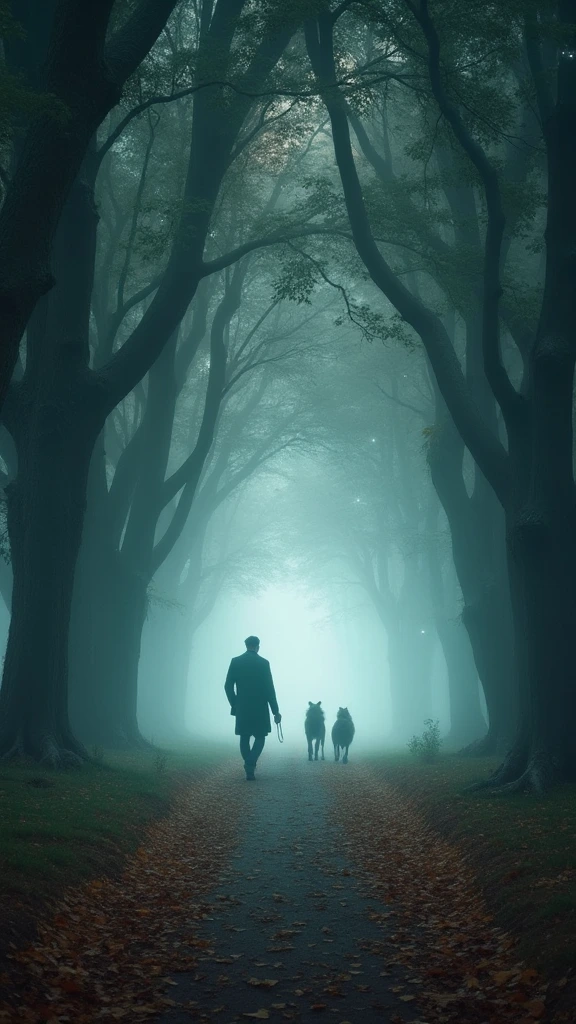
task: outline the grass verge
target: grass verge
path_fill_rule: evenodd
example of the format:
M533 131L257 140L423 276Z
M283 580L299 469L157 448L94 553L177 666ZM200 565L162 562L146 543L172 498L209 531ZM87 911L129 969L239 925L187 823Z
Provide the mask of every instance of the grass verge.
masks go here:
M77 771L44 772L36 765L0 764L0 916L3 926L0 936L0 962L11 950L34 938L38 918L49 909L51 900L59 895L65 886L75 885L96 876L114 874L121 870L125 855L139 845L142 831L149 822L168 813L176 784L186 773L192 778L200 776L223 754L218 748L182 748L176 750L121 753L108 751L97 752L100 760Z
M431 764L420 763L409 755L374 759L374 767L390 783L411 798L433 827L460 846L474 868L488 904L498 924L518 937L520 956L538 967L553 980L554 1002L559 1009L576 1006L576 979L573 972L576 961L576 786L564 786L542 799L532 795L495 796L487 792L463 793L467 785L489 775L498 765L498 760L465 758L446 754Z

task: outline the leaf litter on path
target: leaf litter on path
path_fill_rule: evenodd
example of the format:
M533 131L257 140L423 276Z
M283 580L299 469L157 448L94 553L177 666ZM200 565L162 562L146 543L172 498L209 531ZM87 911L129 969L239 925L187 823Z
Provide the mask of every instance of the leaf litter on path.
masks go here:
M545 1016L546 983L536 971L514 960L514 940L494 924L481 895L479 885L462 852L430 828L407 797L383 781L368 765L353 765L348 772L330 775L329 784L335 798L333 815L343 837L342 851L361 869L361 890L376 902L370 917L374 920L396 920L391 933L380 943L366 941L364 949L386 957L384 967L401 966L408 972L407 981L416 984L414 992L397 996L402 1002L422 1005L428 1024L534 1024Z
M233 767L227 763L197 779L183 779L175 795L170 815L151 824L144 832L140 848L128 858L120 878L99 878L65 892L54 908L53 916L38 925L39 938L33 945L12 955L14 973L4 977L0 1005L0 1024L107 1024L114 1021L145 1021L174 1004L169 994L174 982L166 975L195 969L200 955L215 957L208 940L197 937L198 923L210 919L212 909L204 901L214 888L237 840L237 824L243 805L237 789L229 784Z

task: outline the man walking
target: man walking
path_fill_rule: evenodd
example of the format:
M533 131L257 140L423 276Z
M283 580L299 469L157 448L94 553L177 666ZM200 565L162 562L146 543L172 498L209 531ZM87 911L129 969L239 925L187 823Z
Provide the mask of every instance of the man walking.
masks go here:
M235 734L240 736L240 750L243 757L247 781L254 780L255 766L265 744L265 736L271 732L269 706L273 713L275 723L280 723L281 719L272 678L269 662L258 654L260 643L258 636L250 636L245 641L246 653L231 660L225 684L225 691L231 707L231 714L236 717ZM251 748L250 741L253 736L254 740Z

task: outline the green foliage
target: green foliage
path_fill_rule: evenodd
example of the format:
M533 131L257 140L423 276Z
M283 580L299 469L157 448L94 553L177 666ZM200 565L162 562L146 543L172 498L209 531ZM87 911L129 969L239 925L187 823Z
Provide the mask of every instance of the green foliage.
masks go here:
M321 279L318 269L313 262L301 254L291 250L282 260L282 268L273 285L273 296L275 301L288 300L300 304L311 304L311 296Z
M434 761L438 758L441 745L440 730L439 721L429 718L424 721L425 729L420 737L414 735L407 745L409 750L414 756L427 763Z

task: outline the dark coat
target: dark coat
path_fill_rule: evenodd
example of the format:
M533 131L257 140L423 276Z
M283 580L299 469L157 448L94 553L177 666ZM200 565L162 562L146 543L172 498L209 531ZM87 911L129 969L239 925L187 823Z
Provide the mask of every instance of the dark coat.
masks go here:
M279 711L269 662L254 651L246 651L245 653L232 659L226 678L225 691L231 707L231 714L236 715L236 735L261 736L271 733L269 706L275 716Z

